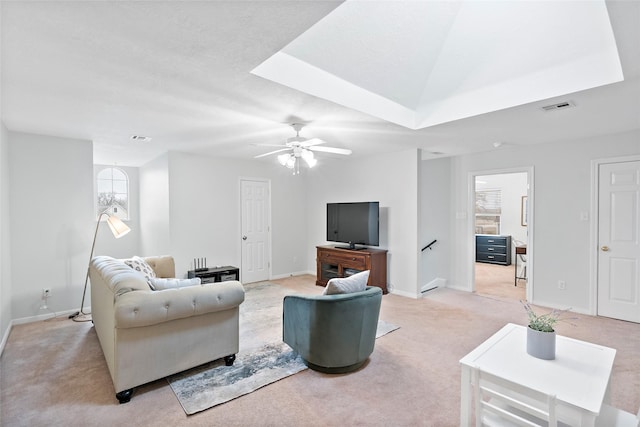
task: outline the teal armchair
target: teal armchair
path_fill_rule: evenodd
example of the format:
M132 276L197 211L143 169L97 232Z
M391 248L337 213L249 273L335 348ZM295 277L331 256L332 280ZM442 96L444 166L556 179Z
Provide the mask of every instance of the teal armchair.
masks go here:
M346 294L309 296L297 295L285 296L283 306L283 340L302 357L306 364L312 369L327 373L341 373L353 371L362 366L374 349L377 326L383 291L377 287L367 287L364 291Z

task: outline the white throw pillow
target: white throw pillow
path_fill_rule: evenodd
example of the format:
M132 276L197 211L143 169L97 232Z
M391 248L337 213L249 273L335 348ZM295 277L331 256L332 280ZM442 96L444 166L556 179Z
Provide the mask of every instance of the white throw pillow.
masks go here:
M152 290L163 290L167 289L178 288L201 285L201 279L197 277L195 278L186 279L170 278L152 278L148 281Z
M123 260L125 261L123 262L133 269L143 274L149 283L150 279L156 277L156 274L152 267L142 258L137 256L135 256L130 259Z
M364 271L360 272L344 278L334 278L329 280L323 292L323 295L344 294L363 291L366 289L367 284L370 272L368 269Z

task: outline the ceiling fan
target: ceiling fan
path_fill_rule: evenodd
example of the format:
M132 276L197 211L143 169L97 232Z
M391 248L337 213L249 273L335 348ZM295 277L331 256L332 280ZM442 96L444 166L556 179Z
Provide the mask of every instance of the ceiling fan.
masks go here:
M305 126L296 122L290 125L296 133L295 137L288 138L284 144L256 144L267 147L280 147L279 149L255 156L256 159L278 153L290 151L278 156L278 160L282 165L294 170L294 175L299 173L298 159L303 158L309 167L313 167L317 162L314 156L313 152L324 152L345 155L349 155L353 152L349 149L321 146L325 142L317 138L313 138L309 139L300 137L299 132Z

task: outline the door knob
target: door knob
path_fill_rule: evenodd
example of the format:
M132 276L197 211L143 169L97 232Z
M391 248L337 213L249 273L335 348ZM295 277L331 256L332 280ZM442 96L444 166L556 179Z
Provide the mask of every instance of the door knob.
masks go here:
M609 247L605 245L606 246L602 246L601 249L601 250L605 252L609 251Z
M247 236L245 235L246 236L242 236L242 240L247 240Z

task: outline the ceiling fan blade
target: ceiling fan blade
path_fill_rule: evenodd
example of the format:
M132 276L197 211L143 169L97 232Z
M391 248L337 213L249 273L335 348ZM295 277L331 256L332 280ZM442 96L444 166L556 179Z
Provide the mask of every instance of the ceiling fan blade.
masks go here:
M254 158L259 158L267 156L273 154L281 152L290 150L290 148L286 147L288 148L284 148L269 152L255 156Z
M301 146L304 147L309 147L325 143L326 142L318 138L311 138L301 142Z
M252 146L269 147L289 147L285 144L277 144L259 143L254 143L256 144L251 144Z
M307 148L312 151L316 151L332 153L337 154L348 155L352 154L352 150L348 149L339 148L331 147L315 146L311 146Z

